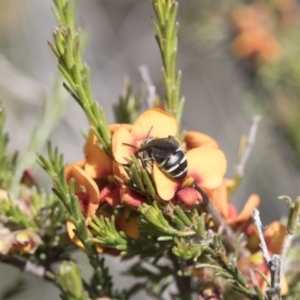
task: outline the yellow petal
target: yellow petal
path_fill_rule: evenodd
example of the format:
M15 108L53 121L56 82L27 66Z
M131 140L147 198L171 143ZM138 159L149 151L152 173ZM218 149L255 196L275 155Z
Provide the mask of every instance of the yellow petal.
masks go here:
M79 248L83 251L86 252L86 250L83 244L78 238L75 234L74 231L75 227L73 223L72 222L68 220L66 223L66 227L68 235L71 241ZM103 249L104 249L100 244L96 244L96 248L98 253L103 253Z
M89 219L91 214L95 212L98 208L100 201L99 190L97 185L93 179L82 169L77 166L72 165L72 166L68 168L65 174L67 182L72 178L74 178L76 182L77 183L83 188L84 188L88 195L89 204L88 205L86 218Z
M210 136L203 133L198 132L194 131L186 131L184 139L186 144L186 148L188 149L192 149L198 147L205 146L210 147L219 148L219 146L217 142L211 137Z
M252 194L248 199L241 213L235 218L226 222L229 224L245 222L250 219L253 213L254 209L258 207L260 202L260 198L259 195L255 194Z
M153 176L158 194L162 199L163 200L167 201L172 199L177 189L179 188L181 181L176 180L172 179L166 175L166 174L161 171L156 163L154 163L153 166Z
M86 163L84 169L87 173L87 174L93 178L105 178L112 174L113 173L112 168L112 159L101 149L96 145L90 144L86 146Z
M116 222L120 230L121 230L129 236L134 239L138 239L140 234L139 235L138 224L138 218L127 219L125 215L121 215L116 218Z
M112 134L121 126L126 127L130 132L132 129L132 124L126 124L114 123L116 124L111 124L109 125L109 129Z
M275 221L268 225L268 226L264 232L264 237L268 247L268 250L273 254L280 254L282 250L282 249L286 236L287 229L286 226L277 221Z
M218 188L210 190L207 191L207 193L211 199L211 200L216 207L217 209L220 213L225 219L228 217L229 210L228 205L228 197L226 181L224 179L221 184Z
M175 118L170 114L158 108L154 108L156 109L151 109L147 110L141 114L139 118L134 122L132 130L132 134L140 141L141 141L148 137L147 136L150 132L150 136L154 137L163 138L170 136L176 136L177 132L177 122Z
M66 165L64 170L65 176L70 173L71 169L73 169L74 166L76 166L80 168L83 168L86 162L86 160L84 159L77 161L73 163Z
M128 160L130 160L130 155L136 152L137 141L133 135L131 133L126 126L121 125L114 133L112 139L112 151L115 159L118 163L123 164L128 164ZM128 144L130 145L125 145ZM133 146L128 146L131 145Z
M195 182L199 185L205 188L211 189L216 188L221 185L227 167L227 163L226 158L223 152L219 149L211 147L199 147L191 150L187 152L186 156L188 164L188 171L187 178L190 177L194 178Z

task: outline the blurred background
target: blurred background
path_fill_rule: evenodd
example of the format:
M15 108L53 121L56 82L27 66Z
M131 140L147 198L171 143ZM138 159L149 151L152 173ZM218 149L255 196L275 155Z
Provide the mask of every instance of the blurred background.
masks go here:
M228 178L234 175L240 136L248 133L253 116L262 115L254 148L245 169L245 177L233 200L241 209L251 192L261 195L261 212L264 225L285 215L285 205L276 198L281 195L288 195L293 199L300 194L299 178L300 146L299 124L300 120L300 93L299 82L300 76L299 9L297 0L249 1L244 5L239 1L228 1L222 4L213 0L179 1L179 20L180 24L178 66L183 71L182 94L186 99L182 125L183 129L201 131L214 137L228 158ZM0 99L7 113L6 128L11 138L10 149L22 152L27 148L32 130L38 125L44 101L50 101L55 92L57 74L56 61L47 44L47 40L52 40L51 29L57 25L51 11L52 4L50 0L0 1ZM78 0L77 13L77 23L87 34L86 61L91 68L93 93L96 100L104 107L110 122L114 122L113 105L117 103L122 92L125 74L130 77L134 89L138 90L141 82L139 67L146 64L159 94L164 92L161 77L161 60L151 21L153 13L150 1L128 0L124 1ZM78 105L70 99L61 119L48 138L64 154L66 163L81 159L84 140L81 132L88 129L87 120ZM10 286L14 280L26 280L26 290L22 295L12 299L59 299L58 291L50 285L35 278L20 274L18 270L0 264L0 292ZM51 183L41 169L35 168L41 186L50 187ZM113 274L118 273L121 265L118 258L108 258ZM125 276L117 278L117 288L128 286L132 280ZM74 256L80 260L84 274L89 275L84 256L79 253ZM69 97L64 91L59 94L62 99Z

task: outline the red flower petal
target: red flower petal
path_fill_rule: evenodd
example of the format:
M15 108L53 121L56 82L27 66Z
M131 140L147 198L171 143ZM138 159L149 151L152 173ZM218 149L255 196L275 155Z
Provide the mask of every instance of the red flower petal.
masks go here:
M114 184L109 184L103 188L100 193L100 200L106 201L110 206L114 207L120 204L120 187L119 187Z
M188 206L192 206L199 203L202 203L203 199L200 193L196 190L192 188L186 187L187 188L180 189L180 190L176 192L176 198L181 202Z

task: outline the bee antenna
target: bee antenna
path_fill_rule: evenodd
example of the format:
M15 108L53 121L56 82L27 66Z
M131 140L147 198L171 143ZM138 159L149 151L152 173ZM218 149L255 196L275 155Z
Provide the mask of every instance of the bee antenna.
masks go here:
M125 143L121 143L124 145L126 145L137 149L140 148L136 146L131 144Z
M151 126L151 127L147 134L146 139L150 137L149 136L153 128L153 126Z

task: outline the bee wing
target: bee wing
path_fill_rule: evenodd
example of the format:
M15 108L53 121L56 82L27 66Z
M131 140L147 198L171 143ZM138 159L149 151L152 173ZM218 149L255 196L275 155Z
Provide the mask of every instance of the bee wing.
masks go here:
M162 143L162 144L158 146L157 144L152 150L152 155L158 159L164 159L168 158L174 154L178 148L176 145L168 143Z

